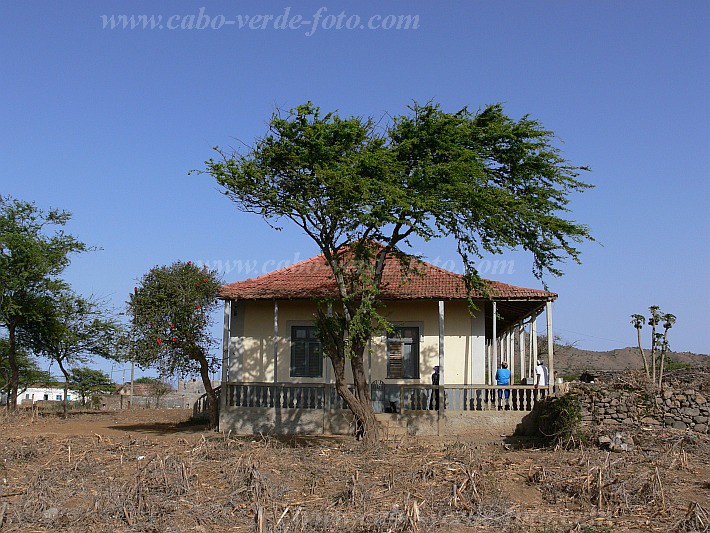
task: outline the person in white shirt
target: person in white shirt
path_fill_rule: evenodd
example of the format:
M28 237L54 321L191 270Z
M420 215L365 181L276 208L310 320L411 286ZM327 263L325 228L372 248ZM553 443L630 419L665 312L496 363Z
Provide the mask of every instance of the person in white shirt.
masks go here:
M537 365L535 368L535 388L542 387L546 387L548 384L549 376L549 372L547 367L543 363L542 359L537 359Z

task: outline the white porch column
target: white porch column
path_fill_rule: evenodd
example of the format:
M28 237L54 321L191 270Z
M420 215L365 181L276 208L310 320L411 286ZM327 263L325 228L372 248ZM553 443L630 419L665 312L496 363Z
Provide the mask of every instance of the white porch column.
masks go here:
M491 354L490 377L490 384L493 385L495 378L494 378L497 365L497 302L493 300L492 307L492 311L493 315L492 320L492 347Z
M526 369L525 346L525 327L523 322L521 321L518 328L519 336L518 342L519 346L520 358L520 372L521 382L525 375Z
M230 323L232 311L232 304L231 300L224 300L224 315L223 338L223 344L221 381L222 385L220 399L221 409L223 413L227 406L227 399L228 393L227 388L227 384L230 378L229 374L230 358L230 344L231 340L230 329Z
M444 337L445 333L444 326L444 301L440 300L438 303L438 337L439 377L439 385L445 385L444 374ZM440 409L442 406L443 402L440 402Z
M325 369L324 375L326 376L324 381L327 385L331 383L331 374L332 362L330 357L323 357ZM327 316L332 318L332 303L329 302L327 306ZM368 381L371 383L371 380Z
M274 299L274 329L273 352L274 365L273 368L273 379L274 383L277 383L278 355L278 301Z
M549 371L548 380L548 390L550 394L553 392L554 382L554 351L553 353L554 340L552 326L552 302L547 300L546 305L547 338L549 360L548 365L548 373Z
M230 363L229 359L230 329L231 307L231 300L225 300L224 303L223 322L224 320L223 329L223 342L221 374L221 380L223 384L229 381L229 367Z
M537 337L537 315L535 315L531 323L531 363L530 376L534 377L534 367L537 363L538 356Z
M515 343L515 334L517 327L510 330L510 340L511 354L509 362L509 369L511 373L511 377L510 384L512 385L514 382L514 376L516 364L515 363L516 356Z

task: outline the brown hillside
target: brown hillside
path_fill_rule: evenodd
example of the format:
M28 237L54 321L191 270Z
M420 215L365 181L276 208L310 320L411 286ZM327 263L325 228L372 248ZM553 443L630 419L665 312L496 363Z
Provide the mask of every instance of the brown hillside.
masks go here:
M562 374L569 374L587 370L618 371L630 369L643 369L643 364L638 349L630 347L603 352L584 350L568 346L559 346L555 345L555 369ZM687 352L670 352L669 355L672 360L678 363L688 364L698 367L710 368L710 356L706 355ZM645 354L649 357L648 349Z

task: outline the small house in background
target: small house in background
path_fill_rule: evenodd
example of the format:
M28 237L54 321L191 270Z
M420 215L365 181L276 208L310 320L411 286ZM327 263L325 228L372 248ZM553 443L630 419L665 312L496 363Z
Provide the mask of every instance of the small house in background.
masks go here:
M496 371L504 360L512 372L514 385L507 387L506 409L520 413L529 412L542 391L533 391L534 362L537 357L536 318L547 310L548 339L552 339L551 304L557 295L547 291L517 287L492 280L488 296L476 291L471 295L478 310L471 315L464 277L411 257L417 272L404 281L396 260L386 262L381 290L382 311L395 328L390 334L372 337L365 362L375 410L406 426L411 434L455 433L481 420L480 413L503 408L497 401ZM335 391L331 360L324 357L313 321L318 298L335 298L339 294L330 269L322 254L263 276L225 285L219 295L224 301L224 332L220 414L220 430L241 433L347 433L350 420L349 411ZM433 367L439 367L438 386L432 385ZM549 371L553 375L553 353L548 343ZM347 364L347 380L353 381ZM459 423L454 418L469 420Z
M48 387L41 384L33 384L20 394L17 399L18 405L25 406L30 406L40 402L46 403L61 402L64 400L64 390L62 386ZM79 401L81 398L80 394L76 391L69 389L67 393L67 401Z

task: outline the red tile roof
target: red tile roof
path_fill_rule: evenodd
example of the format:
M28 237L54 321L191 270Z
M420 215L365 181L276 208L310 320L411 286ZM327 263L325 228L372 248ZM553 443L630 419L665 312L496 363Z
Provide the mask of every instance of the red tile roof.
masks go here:
M337 288L330 269L322 254L267 274L222 286L219 294L219 298L235 300L308 299L322 297L338 297ZM466 299L466 289L463 277L420 260L418 268L420 274L413 273L403 282L398 261L391 258L385 265L381 295L383 300L454 299ZM557 294L541 290L517 287L496 281L489 281L493 298L498 299L546 300L556 298ZM475 298L484 298L481 293L475 292L471 295Z

